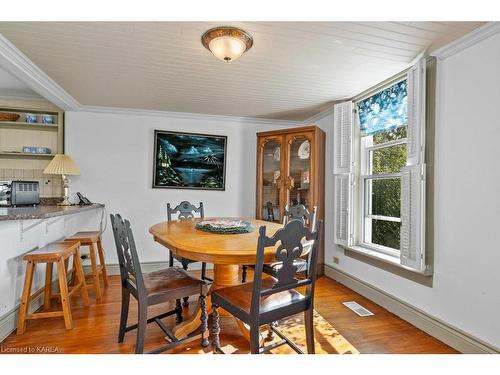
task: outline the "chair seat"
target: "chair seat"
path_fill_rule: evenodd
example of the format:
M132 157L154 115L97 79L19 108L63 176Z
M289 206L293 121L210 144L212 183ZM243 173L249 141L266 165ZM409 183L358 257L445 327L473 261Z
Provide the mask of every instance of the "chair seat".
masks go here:
M76 249L80 246L80 242L57 242L55 243L51 243L45 246L32 251L24 255L23 259L27 261L36 261L40 262L49 261L55 261L59 259L65 259L72 255Z
M212 292L212 301L218 303L222 302L221 306L224 307L224 303L221 299L226 301L238 309L248 314L250 313L251 300L252 296L253 284L251 283L219 289ZM297 303L306 300L305 296L293 289L290 289L285 291L262 297L260 304L260 312L261 314ZM266 277L262 279L262 290L264 290L272 287L278 280L273 277Z
M148 297L162 297L168 299L175 299L197 294L200 294L201 286L205 284L202 281L191 276L181 268L177 267L171 267L143 275L144 282Z
M98 241L101 235L101 232L97 231L80 231L82 232L78 232L71 236L66 238L65 241L78 241L82 243L83 246L83 244L94 243Z

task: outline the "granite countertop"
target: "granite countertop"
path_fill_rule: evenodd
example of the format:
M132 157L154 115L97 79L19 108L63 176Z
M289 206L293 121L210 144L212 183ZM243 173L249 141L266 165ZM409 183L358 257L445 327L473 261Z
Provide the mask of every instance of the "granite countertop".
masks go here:
M0 207L0 221L11 220L23 220L42 219L66 215L75 214L80 212L104 207L104 204L95 203L91 205L83 206L76 205L70 206L44 205L40 205L33 207L29 206L19 207Z

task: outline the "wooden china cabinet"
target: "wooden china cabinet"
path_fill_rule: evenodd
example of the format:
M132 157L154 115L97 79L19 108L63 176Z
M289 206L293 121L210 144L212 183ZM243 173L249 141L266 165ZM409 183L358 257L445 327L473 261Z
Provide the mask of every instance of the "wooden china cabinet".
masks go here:
M298 203L303 204L311 211L313 206L318 206L317 219L323 219L325 210L324 204L325 160L325 133L316 126L308 126L257 133L257 164L256 219L282 222L284 209L287 204L293 205ZM322 240L321 250L318 259L318 274L323 274L322 265L324 261L324 245Z

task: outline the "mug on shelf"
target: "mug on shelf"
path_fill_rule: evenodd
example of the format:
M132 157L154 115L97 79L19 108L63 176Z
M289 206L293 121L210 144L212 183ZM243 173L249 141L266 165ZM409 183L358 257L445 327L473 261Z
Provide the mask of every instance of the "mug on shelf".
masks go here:
M25 113L25 122L28 123L37 123L37 115L35 114L29 113Z
M42 117L42 123L45 124L54 124L54 116L49 114L43 114Z

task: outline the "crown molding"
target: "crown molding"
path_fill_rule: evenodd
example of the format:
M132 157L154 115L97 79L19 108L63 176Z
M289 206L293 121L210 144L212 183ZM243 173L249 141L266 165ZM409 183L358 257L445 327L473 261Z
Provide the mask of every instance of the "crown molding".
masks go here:
M79 110L80 104L76 100L39 68L26 56L0 33L0 65L17 78L24 82L37 93L51 102L63 110Z
M302 125L303 121L294 121L274 119L270 119L251 117L243 117L194 113L169 111L149 110L128 108L114 107L95 106L81 105L78 111L82 112L86 112L121 115L138 116L163 117L184 119L201 120L207 120L231 122L238 122L244 124L256 124L282 126L289 126Z
M500 22L488 22L467 34L456 40L430 53L430 55L442 60L452 56L469 47L478 43L483 40L488 38L496 33L500 32Z

